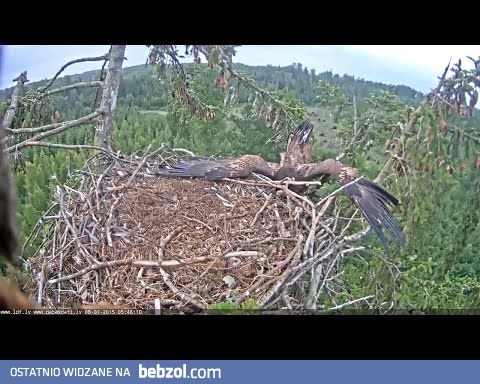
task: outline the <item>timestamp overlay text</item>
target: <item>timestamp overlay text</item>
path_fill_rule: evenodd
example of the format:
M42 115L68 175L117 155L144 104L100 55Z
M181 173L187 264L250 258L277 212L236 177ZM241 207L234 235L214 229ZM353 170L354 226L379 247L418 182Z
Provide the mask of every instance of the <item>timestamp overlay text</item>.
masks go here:
M277 384L318 383L338 384L367 383L372 384L399 383L426 383L435 382L435 384L476 381L480 368L480 361L410 361L406 360L398 361L318 361L310 360L306 361L240 360L198 360L186 361L170 360L116 361L104 360L95 361L86 360L51 361L46 360L2 360L0 364L0 384L94 384L98 383L115 384L130 384L171 382L173 384L185 384L197 382L208 384L237 384L256 383L260 384L273 383Z

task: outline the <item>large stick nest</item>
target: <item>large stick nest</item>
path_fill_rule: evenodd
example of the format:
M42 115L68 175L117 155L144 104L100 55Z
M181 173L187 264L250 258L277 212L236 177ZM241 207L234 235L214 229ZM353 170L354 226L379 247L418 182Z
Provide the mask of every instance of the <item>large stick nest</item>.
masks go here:
M197 179L172 179L155 176L155 172L173 152L159 151L148 154L142 158L128 158L113 154L96 156L79 171L67 185L57 185L54 195L54 205L43 217L34 234L43 239L43 245L27 262L32 296L46 307L56 308L102 301L141 309L171 311L199 311L221 302L232 302L240 306L247 300L254 299L257 308L315 308L318 292L345 254L353 250L344 234L351 221L339 228L338 216L332 214L332 195L315 204L306 197L297 195L286 188L285 182L273 182L258 176L251 180L228 180L215 183Z

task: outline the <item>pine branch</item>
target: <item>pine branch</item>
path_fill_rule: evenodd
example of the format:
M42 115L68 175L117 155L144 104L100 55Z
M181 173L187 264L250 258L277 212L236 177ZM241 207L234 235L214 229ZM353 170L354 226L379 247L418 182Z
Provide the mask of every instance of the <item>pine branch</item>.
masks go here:
M391 151L391 155L378 175L374 181L375 183L380 184L384 181L391 167L395 161L395 156L401 156L404 145L408 135L412 132L414 128L417 121L426 107L438 94L445 83L445 78L447 73L450 66L450 61L444 71L443 75L439 79L437 87L428 94L414 112L411 114L409 122L403 130L399 139L395 146L395 148Z

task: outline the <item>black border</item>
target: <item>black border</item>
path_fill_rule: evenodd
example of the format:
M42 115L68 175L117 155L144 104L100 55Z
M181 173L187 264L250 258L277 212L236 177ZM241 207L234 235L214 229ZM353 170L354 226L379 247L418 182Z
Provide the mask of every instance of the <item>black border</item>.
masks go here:
M380 3L324 2L318 4L300 3L281 3L263 8L256 2L253 7L247 3L234 5L231 9L220 3L191 2L175 9L173 4L162 4L158 13L156 4L121 4L104 5L83 3L78 9L62 12L63 6L37 7L32 3L24 12L15 7L8 9L10 3L6 3L3 10L8 19L0 25L3 44L209 44L404 44L476 44L475 22L458 23L453 19L448 21L448 10L442 6L422 8L419 4L404 2L393 9L388 4L384 9ZM446 28L452 22L453 29Z
M466 348L480 344L479 317L466 315L390 316L354 315L244 315L106 316L55 316L51 315L37 316L10 315L0 318L3 336L11 335L8 343L2 343L9 359L192 359L385 359L480 359L479 348Z
M0 317L4 353L2 358L13 359L287 359L469 359L480 357L479 349L465 346L479 344L479 317L466 315L434 316L347 316L337 315L315 316L104 316L21 316L10 315ZM32 3L25 12L4 6L4 12L11 20L2 24L2 44L196 44L450 44L468 44L477 33L472 28L477 24L458 25L456 33L446 28L449 23L446 15L434 14L444 7L428 7L428 15L421 7L404 4L382 14L378 5L369 8L367 3L323 3L319 6L291 3L261 11L258 6L238 5L235 15L222 5L199 3L200 11L190 5L184 9L150 13L147 4L117 7L123 13L107 17L112 7L108 5L90 7L84 2L80 7L92 9L87 13L78 11L61 14L55 6L45 8L39 13ZM173 15L172 26L168 20L168 13Z

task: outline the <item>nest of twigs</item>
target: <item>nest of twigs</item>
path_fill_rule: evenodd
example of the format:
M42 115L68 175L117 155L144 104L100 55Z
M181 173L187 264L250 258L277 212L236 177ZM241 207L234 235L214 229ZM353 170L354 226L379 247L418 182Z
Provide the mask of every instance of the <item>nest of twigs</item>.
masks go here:
M175 179L156 176L155 171L166 164L167 157L174 157L173 152L159 150L139 158L128 158L115 154L101 154L88 162L67 185L58 185L54 193L54 205L43 217L33 236L43 238L43 246L27 261L32 296L46 307L56 308L101 301L141 309L162 311L202 311L217 303L230 302L241 307L246 300L253 299L257 308L315 308L319 291L345 254L351 251L350 240L358 239L362 234L347 238L344 234L351 221L339 229L337 216L331 213L332 195L315 204L306 197L297 195L286 188L285 182L274 182L257 175L251 180L228 180L216 182L194 179Z

